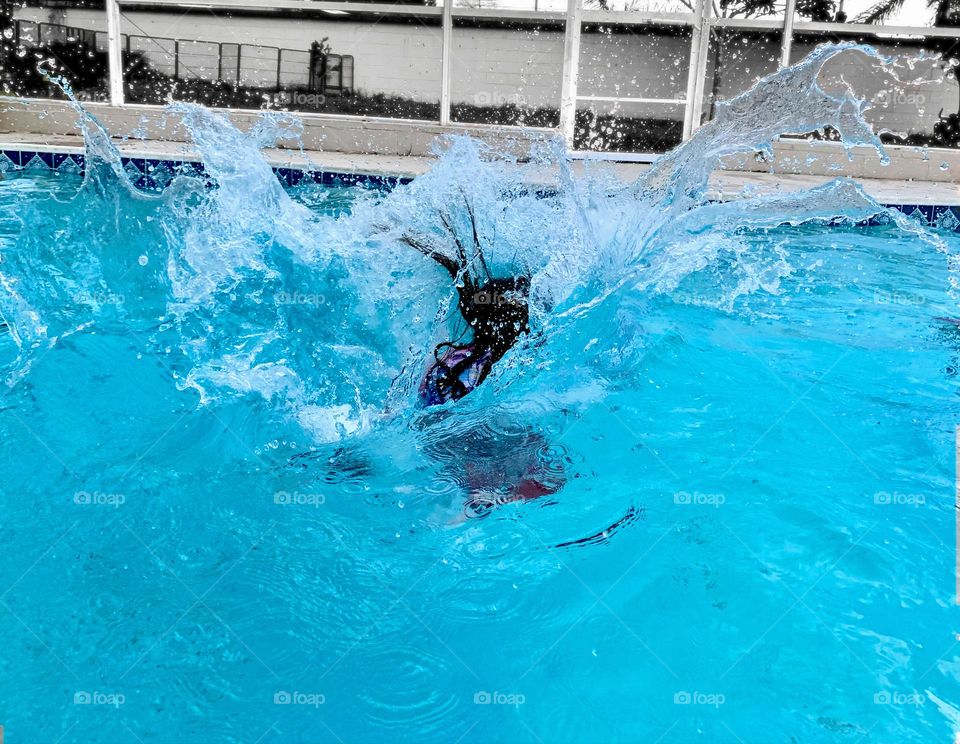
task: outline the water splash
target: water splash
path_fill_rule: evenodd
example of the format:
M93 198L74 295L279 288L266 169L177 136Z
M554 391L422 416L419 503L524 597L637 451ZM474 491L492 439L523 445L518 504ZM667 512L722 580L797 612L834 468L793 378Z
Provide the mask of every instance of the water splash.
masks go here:
M663 294L678 294L734 312L752 292L777 293L781 280L797 270L782 247L760 256L737 238L738 231L814 221L862 221L884 210L851 181L839 180L808 191L713 202L708 178L725 157L764 152L784 133L835 129L846 148L869 146L885 159L882 145L863 117L868 104L852 91L828 92L817 81L827 63L841 54L861 55L888 72L896 64L865 45L822 46L798 64L765 78L740 96L718 105L716 115L685 144L657 160L636 182L624 187L603 171L575 178L558 142L543 144L533 153L537 169L557 174L551 194L531 185L516 159L463 136L439 144L439 159L429 173L388 194L358 193L349 214L325 214L294 199L277 181L260 150L283 142L298 145L303 126L295 118L264 113L249 132L240 132L224 116L189 103L169 106L166 115L186 130L204 166L205 177L180 173L160 197L136 191L105 128L70 95L86 145L85 197L101 205L95 215L60 203L64 227L52 228L50 214L29 214L22 260L4 265L2 311L26 358L43 338L55 337L88 323L118 322L163 356L182 389L196 389L204 403L253 394L273 413L306 429L315 441L336 441L413 421L419 426L456 428L462 416L494 421L499 405L557 415L603 396L611 384L630 385L645 347L644 308ZM478 234L493 274L530 274L533 333L498 365L488 384L453 408L453 418L419 415L414 394L429 352L437 342L462 336L466 329L456 319L453 287L443 272L396 240L411 231L449 242L438 215L446 210L458 231L467 231L467 208L477 215ZM897 226L937 242L898 213L890 214ZM96 297L136 297L136 303L97 303ZM58 266L56 276L39 281L39 266ZM58 246L86 245L79 255L67 255Z

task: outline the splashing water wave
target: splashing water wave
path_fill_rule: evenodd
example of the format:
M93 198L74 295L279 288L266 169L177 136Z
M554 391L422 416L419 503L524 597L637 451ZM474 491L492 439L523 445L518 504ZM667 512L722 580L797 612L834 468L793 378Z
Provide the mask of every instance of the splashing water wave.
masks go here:
M862 116L867 105L850 90L828 94L817 82L824 65L840 54L859 54L890 70L895 64L868 47L845 44L821 47L800 63L761 80L752 90L718 105L716 116L682 146L662 157L634 183L624 186L602 172L576 179L556 142L540 146L532 155L536 166L558 174L549 194L527 182L517 162L465 137L449 139L431 172L388 194L359 194L347 215L307 208L280 187L260 149L299 138L303 126L294 118L265 113L248 134L237 131L223 116L189 103L171 105L166 112L189 132L209 179L180 174L161 196L143 195L133 187L104 128L76 102L88 158L82 193L104 205L95 224L73 213L70 200L57 205L58 214L30 213L24 248L3 266L1 311L21 352L9 375L21 376L38 350L91 323L120 323L164 352L181 387L196 389L205 404L226 396L258 395L280 416L299 423L316 443L392 431L410 421L449 428L461 427L465 416L493 427L501 409L530 407L533 418L545 419L601 398L609 386L629 386L644 346L643 305L668 292L734 311L742 297L757 291L776 293L781 280L797 270L782 248L760 255L736 238L743 229L821 221L860 222L883 211L856 183L842 179L805 192L716 202L709 197L709 177L724 157L768 151L781 133L836 129L845 147L871 146L885 159L882 145ZM406 231L439 235L438 213L451 207L462 231L469 199L493 274L528 273L532 278L533 333L498 365L488 383L444 417L422 416L416 405L416 385L434 344L457 334L453 288L429 262L396 241ZM936 238L892 211L895 224L939 248ZM115 297L137 297L137 315L129 316L131 305L110 302ZM121 242L139 246L137 254L111 249ZM71 232L83 239L85 250L72 250Z

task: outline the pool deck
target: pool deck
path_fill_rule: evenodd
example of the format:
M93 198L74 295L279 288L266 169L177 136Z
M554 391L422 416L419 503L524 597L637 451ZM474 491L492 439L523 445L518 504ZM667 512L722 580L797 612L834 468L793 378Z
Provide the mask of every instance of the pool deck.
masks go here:
M412 178L427 172L434 162L434 158L349 154L333 152L268 149L262 152L272 167L308 169L325 172L408 178ZM710 180L714 196L731 199L748 192L752 195L791 192L820 185L834 179L826 176L762 173L738 171L716 171ZM875 178L857 178L867 192L881 204L897 204L960 206L960 184ZM50 152L83 153L82 136L73 135L0 134L0 149ZM131 157L195 161L199 159L193 147L186 143L132 140L113 140L123 156ZM580 160L575 163L574 170L580 172L589 167L608 169L625 182L632 181L650 166L646 164ZM533 184L548 184L554 182L554 176L542 166L522 165L527 179Z

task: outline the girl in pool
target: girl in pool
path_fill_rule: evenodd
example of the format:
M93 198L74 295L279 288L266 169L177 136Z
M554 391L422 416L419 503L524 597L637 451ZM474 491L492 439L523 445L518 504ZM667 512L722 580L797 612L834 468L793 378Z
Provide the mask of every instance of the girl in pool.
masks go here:
M457 290L459 312L473 333L468 343L443 342L434 349L434 359L420 383L419 398L424 407L435 406L464 397L482 383L493 366L529 331L529 276L521 273L510 277L494 278L486 262L470 200L463 194L472 235L470 249L461 239L448 212L441 210L439 216L451 246L445 251L426 235L406 233L399 240L440 264L450 276ZM510 431L511 427L502 427L495 433L480 421L475 428L459 429L454 436L430 438L428 449L439 461L448 463L453 476L470 495L463 511L470 517L484 516L498 505L516 501L528 501L555 493L563 487L566 477L561 463L545 462L543 453L550 451L541 435L529 429ZM462 463L464 448L469 450L469 459Z
M500 360L522 335L529 333L528 299L530 282L526 275L503 278L493 278L485 261L472 208L464 196L473 236L473 247L469 254L445 212L440 213L441 221L454 242L456 258L452 258L431 244L429 239L406 234L400 240L436 261L449 273L457 289L459 311L473 333L470 342L459 345L449 341L439 344L434 351L434 362L425 374L420 386L420 399L424 406L431 406L462 398L483 382L496 362ZM478 266L484 274L478 277Z

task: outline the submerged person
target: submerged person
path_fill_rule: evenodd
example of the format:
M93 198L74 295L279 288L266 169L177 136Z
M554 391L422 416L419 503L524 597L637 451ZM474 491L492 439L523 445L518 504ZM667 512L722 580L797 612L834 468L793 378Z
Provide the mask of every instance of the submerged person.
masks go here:
M435 346L432 361L419 386L420 403L427 407L461 399L474 390L487 378L493 367L525 335L530 333L529 314L530 277L520 271L512 276L494 277L489 269L478 232L476 219L468 198L463 195L473 240L462 241L447 212L441 211L439 215L447 244L441 246L434 237L406 233L400 240L438 263L449 274L457 292L457 308L471 335L467 342L447 341ZM549 462L549 448L542 436L528 427L516 431L511 423L491 429L485 419L429 438L427 448L468 495L463 511L464 517L483 517L500 504L537 499L558 492L567 481L562 464Z
M423 239L405 233L400 240L437 262L450 274L458 293L458 308L464 320L472 331L472 337L468 343L443 342L434 349L434 362L426 372L419 389L421 402L428 407L464 397L484 381L493 367L520 338L529 332L529 313L528 302L530 279L525 275L494 279L488 269L480 243L474 214L467 201L467 209L473 233L473 252L469 254L446 215L441 212L441 219L454 244L456 258L452 258ZM477 276L478 265L486 279Z

